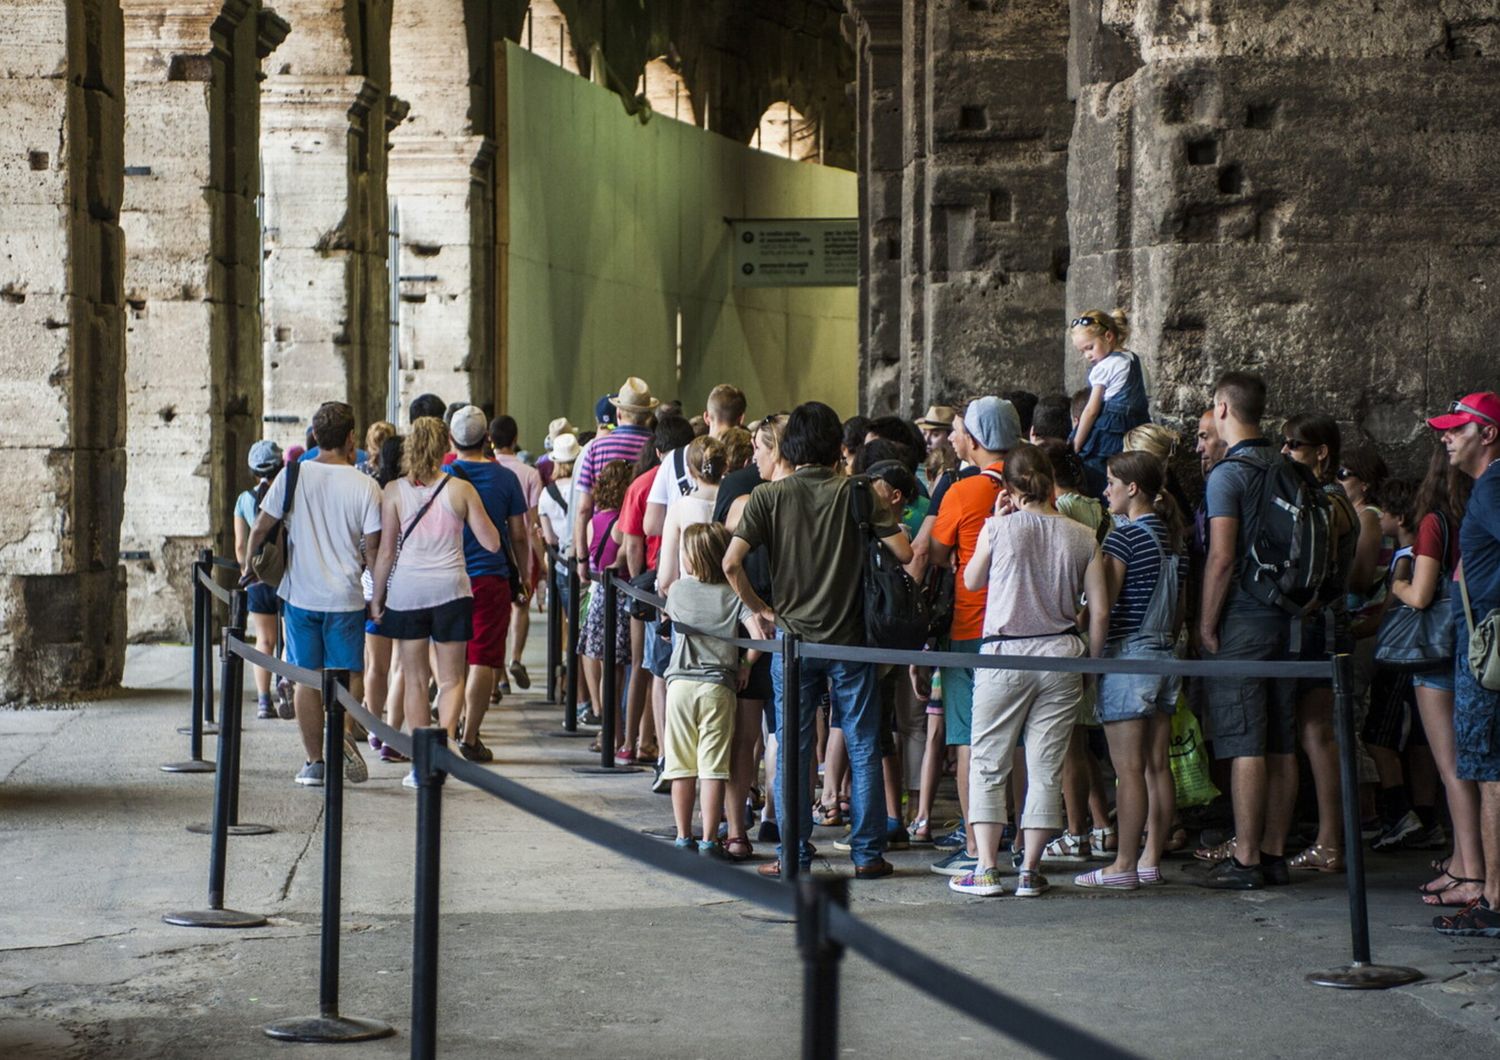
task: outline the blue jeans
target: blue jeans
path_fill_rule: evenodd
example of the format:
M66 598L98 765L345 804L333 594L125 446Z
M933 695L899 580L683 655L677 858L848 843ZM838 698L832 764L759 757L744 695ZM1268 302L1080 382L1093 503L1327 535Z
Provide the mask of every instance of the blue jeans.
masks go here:
M886 819L881 755L879 745L880 712L875 665L819 659L800 660L800 715L798 719L801 775L800 824L795 834L800 837L799 855L802 865L810 861L809 837L812 829L812 788L809 782L810 764L815 761L817 695L825 680L831 692L833 714L840 719L851 768L851 856L855 866L871 864L879 860L886 846ZM786 739L787 721L783 707L785 701L781 660L777 660L772 672L778 742ZM777 822L784 841L794 835L784 815L787 777L784 770L777 772ZM778 857L786 858L781 844L777 847Z

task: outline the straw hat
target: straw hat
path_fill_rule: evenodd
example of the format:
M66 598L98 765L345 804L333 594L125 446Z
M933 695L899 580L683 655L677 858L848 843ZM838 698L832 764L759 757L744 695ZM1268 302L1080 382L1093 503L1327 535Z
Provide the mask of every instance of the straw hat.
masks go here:
M944 429L951 430L956 416L956 409L947 406L935 405L929 407L923 417L915 421L917 427L927 429Z
M556 438L560 435L565 433L570 434L576 434L576 428L570 423L566 416L553 419L549 424L547 432L547 438L551 440Z
M551 458L554 463L571 463L577 460L581 452L581 448L576 435L570 433L561 435L552 440Z
M661 403L652 396L648 384L636 377L629 377L620 388L617 394L609 399L611 405L618 409L633 412L647 412L657 407Z

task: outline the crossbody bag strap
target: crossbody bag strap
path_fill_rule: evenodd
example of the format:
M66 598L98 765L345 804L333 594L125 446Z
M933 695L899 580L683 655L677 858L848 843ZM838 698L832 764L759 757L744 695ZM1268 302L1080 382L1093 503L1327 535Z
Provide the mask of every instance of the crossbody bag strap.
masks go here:
M1471 640L1474 634L1475 624L1470 599L1462 570L1461 563L1457 572L1457 579L1459 584L1468 633Z
M418 511L407 526L401 532L400 539L403 543L410 534L432 506L452 476L445 474L439 482L431 495Z
M602 569L602 556L611 534L619 519L619 512L616 513L596 542L591 558L593 569Z

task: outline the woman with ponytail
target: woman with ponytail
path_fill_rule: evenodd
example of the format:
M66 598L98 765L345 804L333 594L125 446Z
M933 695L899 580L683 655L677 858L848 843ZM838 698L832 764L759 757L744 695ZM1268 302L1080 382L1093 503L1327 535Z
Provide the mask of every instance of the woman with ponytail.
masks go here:
M1174 658L1176 638L1185 617L1186 562L1183 521L1177 503L1167 491L1162 461L1146 451L1121 452L1108 459L1106 497L1117 522L1103 544L1107 607L1110 616L1105 655L1110 658L1160 660ZM1098 709L1117 776L1118 851L1112 864L1074 879L1079 886L1125 890L1162 883L1160 865L1175 813L1175 795L1168 754L1180 680L1168 675L1109 673L1099 677ZM1141 850L1142 829L1146 832L1145 850Z

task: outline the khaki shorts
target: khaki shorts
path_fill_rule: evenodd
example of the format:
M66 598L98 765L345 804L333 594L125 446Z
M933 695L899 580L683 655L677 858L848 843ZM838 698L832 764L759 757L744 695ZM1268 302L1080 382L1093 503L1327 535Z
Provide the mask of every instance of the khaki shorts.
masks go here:
M667 681L665 765L662 776L666 779L698 778L714 780L727 780L729 776L730 754L737 700L735 692L722 684L677 678Z

